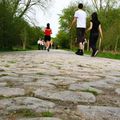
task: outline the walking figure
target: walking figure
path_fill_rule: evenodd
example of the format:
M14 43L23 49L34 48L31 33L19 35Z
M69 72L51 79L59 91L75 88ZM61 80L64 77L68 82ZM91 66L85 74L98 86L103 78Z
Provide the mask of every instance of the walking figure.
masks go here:
M44 35L45 35L44 39L46 48L49 53L50 46L51 42L50 44L51 39L52 29L50 28L50 24L48 22L47 25L44 31Z
M37 42L38 46L38 50L43 50L44 48L44 42L40 37L39 40Z
M77 52L75 53L78 55L84 55L84 45L85 37L86 23L87 14L86 13L83 9L83 5L81 2L78 6L79 9L76 11L75 10L74 18L70 27L71 30L71 28L76 21L77 23L76 29L77 33L77 43L79 44L79 48Z
M91 49L92 47L92 55L91 56L93 57L97 55L98 51L98 48L97 50L96 45L99 35L99 33L101 38L100 39L104 38L103 37L103 35L100 21L98 20L98 16L96 12L94 12L93 14L92 12L91 18L90 25L88 29L86 30L89 31L90 31L89 41L89 45Z

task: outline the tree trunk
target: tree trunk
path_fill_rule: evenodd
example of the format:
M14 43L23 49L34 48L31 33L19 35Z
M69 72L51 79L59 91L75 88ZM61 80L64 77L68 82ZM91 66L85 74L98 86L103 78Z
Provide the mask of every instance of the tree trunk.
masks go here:
M100 0L100 10L102 10L102 0Z
M89 51L90 50L89 45L89 40L88 38L87 45L87 51Z
M119 38L117 36L117 39L115 45L114 51L116 52L117 50L118 42Z
M24 41L23 44L23 50L27 49L26 48L26 41Z

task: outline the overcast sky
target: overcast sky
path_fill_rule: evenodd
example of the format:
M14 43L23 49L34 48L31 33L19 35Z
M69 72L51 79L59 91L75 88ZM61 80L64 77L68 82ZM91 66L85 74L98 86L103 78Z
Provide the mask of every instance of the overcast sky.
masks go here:
M57 34L59 26L59 15L57 14L61 14L63 9L68 7L73 0L53 0L53 1L49 8L45 13L39 10L36 10L34 14L34 19L36 19L36 25L42 27L40 26L45 27L46 27L46 24L49 23L50 23L51 27L53 32L52 37L55 37L56 33ZM75 0L73 1L77 1L79 0Z

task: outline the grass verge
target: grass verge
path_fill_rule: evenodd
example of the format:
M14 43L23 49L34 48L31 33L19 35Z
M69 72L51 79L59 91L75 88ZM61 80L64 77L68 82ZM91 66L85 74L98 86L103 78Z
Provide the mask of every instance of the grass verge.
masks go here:
M97 57L108 58L112 59L116 59L120 60L120 53L110 52L99 52L97 55ZM91 52L89 51L85 51L85 54L91 55Z

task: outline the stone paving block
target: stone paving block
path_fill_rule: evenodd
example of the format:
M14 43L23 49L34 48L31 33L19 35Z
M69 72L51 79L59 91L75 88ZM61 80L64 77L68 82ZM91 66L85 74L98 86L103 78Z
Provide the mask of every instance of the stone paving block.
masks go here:
M114 91L119 95L120 95L120 88L118 88Z
M78 104L77 109L78 114L79 112L84 115L85 119L86 120L120 120L120 108L115 107L111 107L107 106L109 107L101 106L89 106L79 105Z
M16 88L4 87L0 87L0 96L10 97L11 96L20 96L25 95L25 90L20 88Z
M22 109L29 109L39 112L44 111L48 111L50 109L54 109L55 105L53 102L45 101L47 100L42 100L37 98L31 97L18 97L14 98L4 99L0 100L0 106L5 109L9 111L14 111Z
M94 103L96 100L95 96L91 93L84 92L80 92L66 91L57 91L59 92L55 91L46 91L42 89L39 89L35 91L35 96L37 97L41 97L51 99L59 100L63 101L78 102L90 103Z
M54 118L50 117L52 118L48 117L42 117L40 118L26 118L16 119L19 120L63 120L58 118Z

